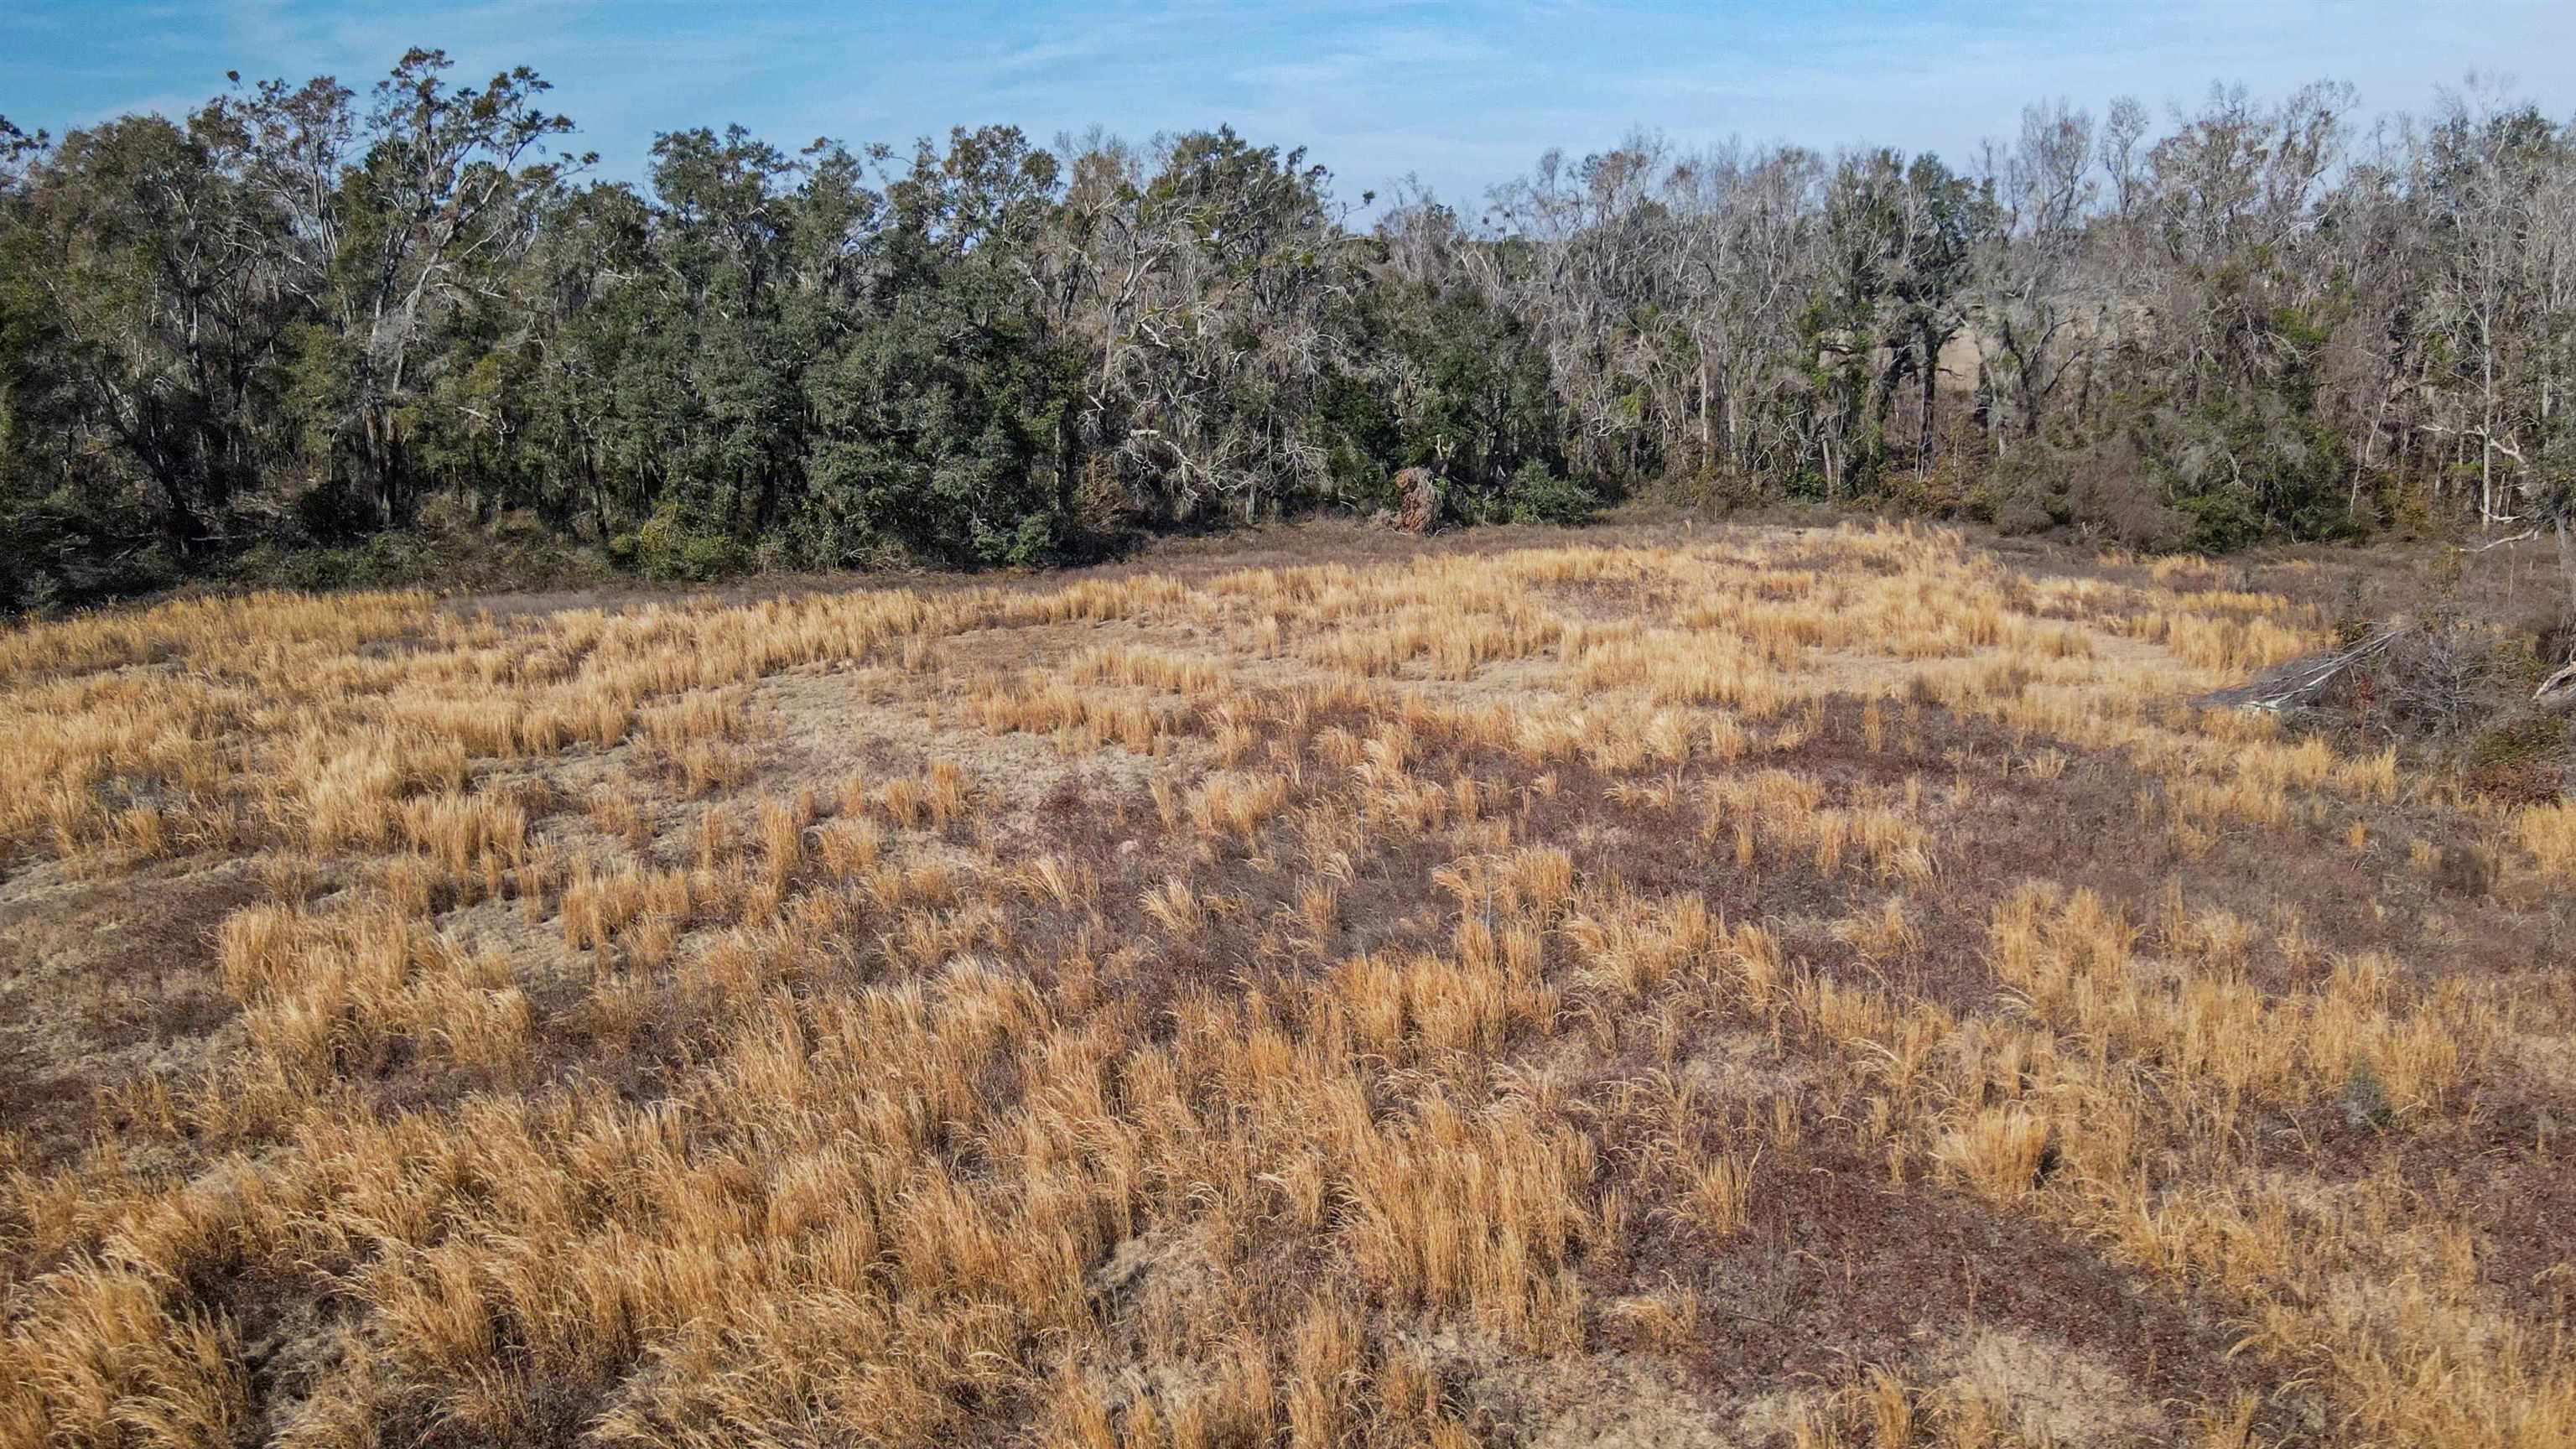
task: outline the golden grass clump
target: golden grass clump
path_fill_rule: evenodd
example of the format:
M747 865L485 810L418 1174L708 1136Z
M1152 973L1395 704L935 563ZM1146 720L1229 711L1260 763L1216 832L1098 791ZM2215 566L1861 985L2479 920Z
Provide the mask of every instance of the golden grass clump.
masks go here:
M2050 1147L2053 1129L2046 1118L2017 1104L1986 1108L1942 1136L1938 1158L1977 1190L1992 1197L2009 1199L2028 1192L2038 1184L2040 1169Z
M2534 857L2542 870L2560 877L2576 877L2576 804L2562 802L2525 806L2513 819L2514 835L2519 844Z

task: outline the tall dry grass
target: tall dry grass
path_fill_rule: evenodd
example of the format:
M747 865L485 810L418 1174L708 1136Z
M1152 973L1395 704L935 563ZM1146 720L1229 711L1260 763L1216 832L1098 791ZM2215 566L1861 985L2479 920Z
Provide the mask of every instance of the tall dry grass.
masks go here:
M0 1441L19 1443L939 1443L1017 1435L1102 1446L1465 1444L1497 1435L1495 1363L1594 1365L1639 1352L1682 1365L1735 1306L1689 1268L1799 1252L1798 1185L1863 1166L1872 1191L2061 1235L2140 1295L2234 1328L2275 1424L2313 1413L2349 1442L2542 1445L2576 1434L2576 1373L2553 1326L2481 1273L2501 1245L2441 1195L2460 1184L2396 1159L2322 1186L2270 1170L2266 1143L2351 1107L2377 1131L2470 1132L2516 1043L2565 1028L2566 1001L2517 998L2186 899L2128 901L2045 880L2001 892L1959 826L1987 792L2070 791L2115 758L2153 786L2132 809L2187 873L2237 837L2294 844L2402 805L2397 764L2172 703L2317 642L2317 620L2183 569L2131 583L2014 575L1952 532L1888 528L1630 549L1584 543L1384 562L490 616L403 594L179 602L0 637L0 851L23 870L111 881L262 852L279 887L212 928L205 967L240 1019L193 1068L123 1088L116 1135L0 1181ZM2010 1442L2007 1412L1929 1386L1925 1361L1860 1372L1791 1436L1889 1444ZM840 674L915 732L905 750L844 751L777 686ZM2563 873L2576 851L2546 806L2507 821L2443 817ZM2230 1392L2171 1414L2246 1443L2258 1413Z

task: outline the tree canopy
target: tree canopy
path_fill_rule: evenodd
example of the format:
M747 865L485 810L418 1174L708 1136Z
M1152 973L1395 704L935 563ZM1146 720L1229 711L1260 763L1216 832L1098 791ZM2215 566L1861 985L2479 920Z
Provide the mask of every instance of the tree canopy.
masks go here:
M1579 159L1554 152L1468 210L1407 186L1354 212L1308 155L1216 128L1134 145L1098 134L1043 146L1005 125L913 145L784 149L735 127L662 133L641 184L599 179L532 70L462 85L442 52L412 50L363 95L329 78L240 84L177 120L137 114L55 136L0 128L0 609L71 603L459 521L570 541L660 576L904 561L975 567L1070 558L1128 531L1389 503L1398 470L1428 467L1461 520L1578 514L1591 500L1661 483L1742 497L1900 498L2021 527L2080 526L2147 547L2216 547L2453 518L2554 529L2576 508L2568 386L2576 370L2576 131L2487 88L2445 95L2430 118L2362 137L2346 90L2320 85L2273 104L2224 88L2158 130L2140 104L2032 106L2018 137L1970 158L1732 146L1685 154L1648 135Z

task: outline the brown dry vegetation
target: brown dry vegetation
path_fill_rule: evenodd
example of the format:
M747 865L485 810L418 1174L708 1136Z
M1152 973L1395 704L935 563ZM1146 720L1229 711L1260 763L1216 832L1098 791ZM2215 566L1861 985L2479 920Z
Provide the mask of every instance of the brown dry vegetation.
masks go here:
M2250 578L2193 562L2000 558L1952 533L1885 529L1509 535L1462 547L1353 538L1033 583L457 608L417 594L187 601L0 635L0 999L0 1444L1059 1444L1111 1449L1252 1445L2567 1444L2576 1429L2564 1248L2576 1214L2559 1126L2576 1106L2576 997L2558 967L2576 839L2569 807L2492 805L2398 761L2178 702L2322 642L2313 562Z

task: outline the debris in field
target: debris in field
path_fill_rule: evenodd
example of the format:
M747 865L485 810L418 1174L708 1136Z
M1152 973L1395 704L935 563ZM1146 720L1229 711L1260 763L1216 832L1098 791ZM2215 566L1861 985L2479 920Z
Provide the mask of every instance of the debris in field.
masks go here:
M2576 659L2572 659L2542 682L2532 696L2533 702L2548 710L2559 711L2576 710Z
M1442 499L1440 484L1430 468L1414 467L1397 472L1394 481L1402 501L1394 519L1395 526L1407 532L1422 535L1435 531L1440 514Z
M2267 712L2279 712L2309 705L2353 666L2377 654L2410 631L2412 626L2400 623L2342 652L2306 656L2268 670L2247 684L2213 691L2199 696L2192 702L2203 707L2228 707Z

